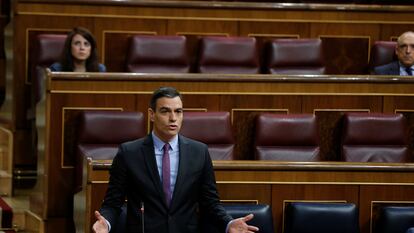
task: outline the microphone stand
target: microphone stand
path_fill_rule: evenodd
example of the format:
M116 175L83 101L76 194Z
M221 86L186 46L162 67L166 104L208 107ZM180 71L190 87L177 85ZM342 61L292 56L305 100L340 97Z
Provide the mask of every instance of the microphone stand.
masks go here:
M145 202L141 201L141 209L140 209L142 217L141 216L142 228L142 233L145 233L144 220L144 203Z

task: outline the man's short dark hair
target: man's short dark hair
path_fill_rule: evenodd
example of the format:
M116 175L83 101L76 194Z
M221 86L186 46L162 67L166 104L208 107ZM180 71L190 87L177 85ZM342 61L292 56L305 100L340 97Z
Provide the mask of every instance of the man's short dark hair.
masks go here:
M156 103L159 98L167 97L168 98L174 98L178 96L182 101L182 97L180 93L175 88L171 87L160 87L160 88L154 91L150 101L150 107L155 113L156 109Z

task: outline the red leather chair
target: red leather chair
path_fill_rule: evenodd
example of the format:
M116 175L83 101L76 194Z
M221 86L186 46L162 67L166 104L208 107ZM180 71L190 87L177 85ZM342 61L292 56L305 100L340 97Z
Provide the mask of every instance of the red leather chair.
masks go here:
M40 101L45 90L44 69L54 63L60 60L66 38L66 35L60 34L38 34L30 42L30 52L28 55L28 75L27 80L31 83L29 97L30 104L27 109L26 118L30 123L31 131L31 141L30 145L31 156L28 156L25 160L25 167L36 167L37 159L37 133L35 120L36 116L36 107L38 102Z
M255 148L255 158L259 160L297 161L320 161L320 154L318 130L316 116L311 114L281 114L263 113L257 116L256 121Z
M33 46L33 50L30 51L29 58L29 80L32 84L32 102L36 103L40 100L42 91L44 88L44 84L42 78L43 73L45 68L60 60L64 46L65 41L67 36L62 34L40 34L35 37L35 40Z
M319 39L275 39L267 42L267 61L265 61L267 73L276 74L298 75L302 74L319 75L325 73L325 69L322 50L322 41Z
M342 160L352 162L404 162L408 161L408 136L407 123L405 117L401 114L366 113L346 113L344 116L344 122L342 144Z
M184 112L183 124L180 132L183 136L200 141L208 145L208 149L212 160L229 160L233 159L234 147L235 147L230 118L230 114L227 112Z
M375 41L374 44L371 49L369 65L370 73L373 74L373 71L375 67L387 64L397 60L397 57L395 53L395 49L397 45L397 42L391 41Z
M145 126L144 114L140 112L115 111L93 110L80 112L79 124L77 134L78 141L76 147L77 151L75 169L75 175L76 191L80 190L82 183L82 166L84 157L89 157L96 160L112 160L117 153L118 147L121 143L137 139L145 136L147 132Z
M130 38L128 53L126 60L126 68L127 72L148 73L186 73L190 72L190 61L187 52L186 36L163 36L141 35L137 35Z
M257 46L255 38L249 37L203 37L200 41L200 46L198 64L198 72L203 73L215 73L238 74L256 74L260 73L260 65Z

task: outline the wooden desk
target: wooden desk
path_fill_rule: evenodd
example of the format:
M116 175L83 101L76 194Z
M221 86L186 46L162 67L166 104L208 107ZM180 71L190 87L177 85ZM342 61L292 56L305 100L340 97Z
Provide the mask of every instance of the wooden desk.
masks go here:
M370 233L372 225L376 218L377 208L383 205L414 205L414 198L412 194L414 190L414 164L355 163L337 162L281 162L259 161L214 161L214 167L220 195L223 202L251 203L269 204L271 206L276 232L282 233L284 209L285 205L290 202L314 201L321 202L340 202L355 203L358 207L361 233ZM95 220L93 211L98 209L102 202L107 186L109 177L108 170L112 161L93 161L86 158L84 168L84 190L76 196L75 216L79 217L77 225L79 232L90 232L91 226Z
M253 119L259 112L315 113L321 122L320 129L323 138L321 148L323 158L329 161L338 160L340 135L336 133L341 126L341 113L348 111L385 112L389 113L400 112L407 116L411 130L413 129L414 97L414 79L403 77L343 76L288 76L266 75L218 75L196 74L142 74L120 73L48 73L45 97L38 106L37 115L39 142L44 142L44 151L39 151L41 168L39 180L42 195L35 201L31 202L31 209L46 220L45 225L46 232L52 232L57 227L66 226L70 230L73 209L74 155L74 131L78 112L87 109L102 109L116 111L140 111L146 113L151 93L160 86L174 86L183 93L185 111L230 111L237 144L236 155L237 160L250 159L253 139ZM409 174L398 176L403 171L395 172L396 177L385 175L377 176L360 170L354 175L347 176L347 172L338 172L343 175L341 182L384 183L401 183L403 190L396 186L396 193L406 193L405 184L411 179ZM290 172L286 182L320 182L336 182L316 173L303 180L296 180L295 173ZM275 172L275 179L264 171L246 172L246 179L262 179L257 185L277 179L279 172ZM217 170L218 181L237 180L240 174L233 169L228 171ZM349 191L341 189L345 185L332 185L342 191L332 191L340 196ZM231 199L236 197L226 196L227 191L223 190L223 199ZM263 194L263 201L270 201L270 196ZM363 189L369 190L373 186L369 185ZM300 190L306 186L294 186ZM411 148L414 142L410 138ZM265 185L269 189L278 190ZM286 198L291 195L288 191ZM221 190L226 189L220 185ZM371 192L376 194L381 192Z

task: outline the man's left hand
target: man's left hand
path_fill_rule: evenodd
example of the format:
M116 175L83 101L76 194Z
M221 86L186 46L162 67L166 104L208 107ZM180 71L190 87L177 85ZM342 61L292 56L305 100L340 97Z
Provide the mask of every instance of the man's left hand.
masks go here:
M254 218L253 214L252 214L247 215L247 216L235 219L231 222L228 229L228 233L253 233L259 230L259 228L254 226L248 225L246 222Z

